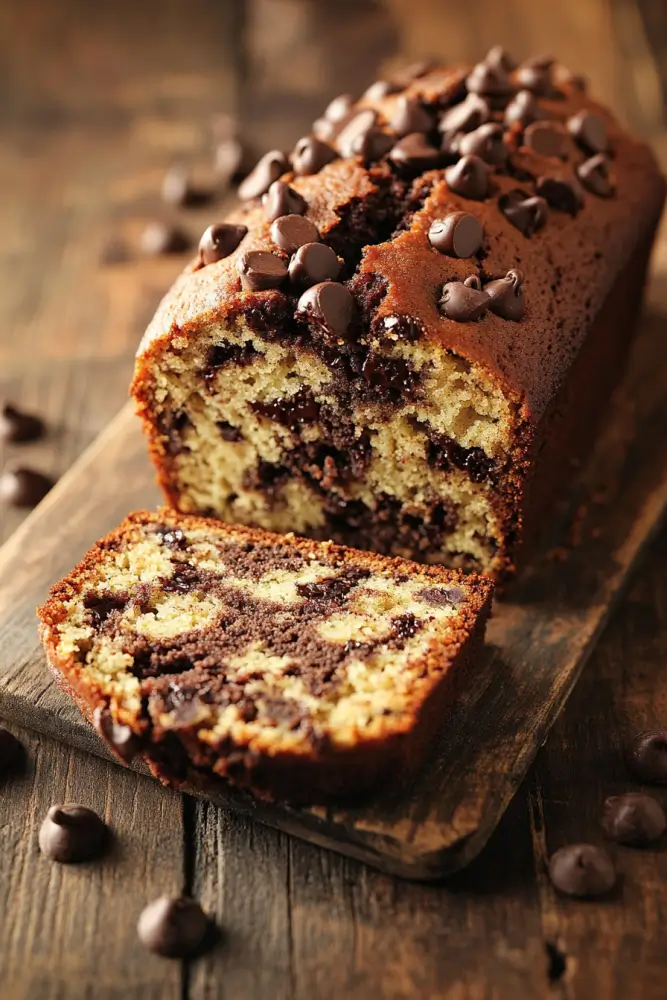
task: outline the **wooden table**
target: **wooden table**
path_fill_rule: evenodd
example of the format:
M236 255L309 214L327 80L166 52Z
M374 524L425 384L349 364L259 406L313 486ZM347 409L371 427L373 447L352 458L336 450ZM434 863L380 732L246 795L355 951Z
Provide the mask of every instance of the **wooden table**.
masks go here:
M630 787L620 751L627 735L667 720L667 576L667 533L663 533L629 591L527 781L482 856L458 877L439 887L400 882L211 806L164 790L155 782L26 732L20 734L27 751L24 768L0 787L0 996L5 1000L77 1000L81 998L272 998L446 998L450 1000L662 1000L667 994L667 851L614 851L623 880L611 899L593 904L557 897L545 877L545 858L569 840L598 840L602 798ZM198 164L206 181L209 140L205 126L212 112L236 109L245 117L247 138L261 147L291 145L330 97L343 90L358 90L399 58L434 53L473 59L499 40L519 56L549 49L576 70L667 158L667 11L662 0L564 0L550 5L522 0L478 0L474 5L436 0L247 0L133 0L94 4L79 0L0 4L0 389L7 397L46 414L52 429L48 439L21 452L22 459L58 476L122 405L139 335L158 298L181 265L181 259L138 260L132 249L146 219L176 216L160 205L157 193L165 167L175 158ZM161 893L194 893L224 929L219 947L190 966L151 957L137 943L134 924L143 904ZM84 800L105 815L116 833L112 852L102 863L66 868L50 865L37 852L36 831L50 803ZM195 237L221 211L219 202L177 216ZM135 259L109 264L109 244L121 241ZM7 537L21 518L14 510L0 513L0 535Z

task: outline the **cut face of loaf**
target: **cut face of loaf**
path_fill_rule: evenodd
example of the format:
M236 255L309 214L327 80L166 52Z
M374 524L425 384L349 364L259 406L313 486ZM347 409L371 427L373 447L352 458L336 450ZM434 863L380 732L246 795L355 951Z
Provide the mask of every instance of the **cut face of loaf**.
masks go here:
M514 68L497 51L472 70L432 70L399 84L373 88L343 118L316 122L318 137L300 141L292 157L293 171L273 180L288 163L273 153L246 184L247 205L203 241L200 256L165 298L139 349L133 388L164 494L177 509L351 544L376 551L503 576L512 570L524 528L532 529L572 460L580 456L606 406L630 340L650 245L665 191L651 151L622 131L608 112L590 100L563 68L540 60ZM324 272L304 262L303 240L319 241L334 251Z
M159 776L169 783L207 787L222 777L261 793L305 800L342 794L353 796L394 772L420 763L449 703L466 661L479 651L491 596L488 581L450 572L255 530L231 527L165 510L156 514L136 513L92 550L72 574L55 586L40 613L42 637L52 668L114 750L125 761L142 753Z

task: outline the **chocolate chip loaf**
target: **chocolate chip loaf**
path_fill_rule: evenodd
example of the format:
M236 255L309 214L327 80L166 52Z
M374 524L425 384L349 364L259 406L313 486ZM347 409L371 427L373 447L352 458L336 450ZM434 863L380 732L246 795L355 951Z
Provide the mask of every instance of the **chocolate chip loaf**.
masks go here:
M586 452L623 366L641 294L650 247L664 199L664 183L650 150L625 132L608 111L586 96L583 82L549 58L516 64L498 48L474 68L415 67L399 80L376 81L358 101L342 94L288 156L270 151L239 189L244 205L228 220L207 229L198 256L160 305L139 349L133 390L165 496L178 509L456 567L479 569L500 578L513 570L521 538L530 537L572 464Z
M56 677L123 761L142 755L159 778L178 787L210 789L223 779L267 796L303 801L352 796L409 773L423 761L437 728L446 722L446 711L467 664L479 651L491 599L491 584L485 579L319 543L165 511L135 514L97 544L70 575L54 586L40 613L42 639Z

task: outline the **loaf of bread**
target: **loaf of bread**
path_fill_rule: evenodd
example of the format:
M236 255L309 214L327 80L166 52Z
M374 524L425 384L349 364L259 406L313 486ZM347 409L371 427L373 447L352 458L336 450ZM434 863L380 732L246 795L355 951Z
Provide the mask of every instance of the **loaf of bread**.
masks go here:
M269 152L241 186L242 208L204 234L198 255L162 302L139 348L133 390L165 496L179 510L325 539L430 563L481 570L498 578L513 572L520 542L533 535L574 461L585 455L624 364L664 195L663 178L649 149L622 129L607 110L586 96L584 82L550 59L538 58L516 65L504 51L494 48L479 65L460 69L415 66L399 80L378 81L356 102L346 94L336 99L289 155Z
M98 543L68 577L56 584L40 613L42 639L55 677L124 762L141 755L164 783L208 791L225 780L267 796L303 802L353 796L410 773L422 762L463 677L466 663L478 654L491 601L491 583L484 578L294 538L162 510L159 514L137 513Z

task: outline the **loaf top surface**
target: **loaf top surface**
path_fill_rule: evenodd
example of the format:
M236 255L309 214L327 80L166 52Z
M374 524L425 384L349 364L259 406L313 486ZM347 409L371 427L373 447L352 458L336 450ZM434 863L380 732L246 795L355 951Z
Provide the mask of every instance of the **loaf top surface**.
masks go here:
M331 106L314 126L330 151L299 141L282 179L306 201L305 215L344 262L339 278L354 295L354 316L342 337L375 347L403 338L426 338L435 348L452 352L480 368L520 407L524 418L536 423L552 400L604 299L633 254L646 252L664 200L664 181L650 149L621 128L609 111L587 96L582 81L551 60L534 59L517 66L498 48L474 68L415 68L400 81L374 85L337 120ZM277 287L259 290L241 286L244 256L255 250L267 251L287 262L290 255L275 244L265 205L255 196L230 216L227 223L247 227L247 233L228 255L204 266L201 256L186 269L163 300L139 347L136 379L141 380L152 359L177 338L195 338L201 327L242 317L258 330L279 327L280 337L297 339L315 325L334 351L341 333L327 328L327 318L304 310L295 318L299 295L287 278L276 278ZM432 224L459 211L475 217L483 227L483 243L468 257L438 250L428 235ZM502 278L522 299L519 310L485 302L482 290ZM265 162L244 193L262 192L261 168L270 184ZM331 160L314 173L318 158Z

